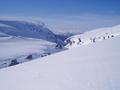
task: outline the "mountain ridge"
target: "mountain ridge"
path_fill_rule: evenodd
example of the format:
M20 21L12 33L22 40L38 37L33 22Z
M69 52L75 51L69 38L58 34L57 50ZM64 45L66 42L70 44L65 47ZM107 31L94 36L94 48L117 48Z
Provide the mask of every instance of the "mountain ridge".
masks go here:
M46 40L52 42L59 42L57 41L58 39L62 42L61 38L60 38L54 33L50 30L48 29L44 23L38 23L34 21L35 22L30 21L16 20L0 20L0 32L13 36L19 36L31 38L34 38Z

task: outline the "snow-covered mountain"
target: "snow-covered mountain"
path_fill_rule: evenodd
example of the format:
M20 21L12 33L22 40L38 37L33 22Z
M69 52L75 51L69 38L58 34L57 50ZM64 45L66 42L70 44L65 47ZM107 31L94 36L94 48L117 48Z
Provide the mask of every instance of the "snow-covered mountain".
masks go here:
M39 57L43 57L56 52L61 51L67 48L79 47L79 46L97 42L100 41L112 38L120 35L120 25L108 28L103 28L87 32L86 32L82 34L72 36L68 34L66 35L57 35L48 30L48 29L44 31L44 28L42 27L46 27L42 24L39 25L43 25L39 27L36 26L40 24L33 23L29 22L17 21L2 21L1 19L0 29L1 33L0 31L0 68L7 67L14 61L18 62L18 63L22 63ZM58 49L62 47L63 47L64 43L62 42L65 40L66 47L62 49ZM48 33L46 32L51 32L50 36L51 37L47 39ZM36 27L36 29L34 29L32 28ZM11 29L13 28L18 28L16 29ZM31 35L33 36L28 36L26 35ZM43 28L41 30L41 27ZM30 58L30 59L27 58L31 57ZM5 28L10 28L8 29ZM40 29L40 33L39 31ZM19 32L20 30L20 34ZM40 34L40 38L39 36ZM12 65L15 65L16 63L15 64ZM44 32L44 35L43 33ZM69 37L70 36L72 37ZM70 38L67 38L68 37Z
M78 46L80 47L70 49L62 52L45 57L41 59L37 59L33 61L21 64L3 69L0 70L0 89L3 90L120 90L120 69L119 71L120 65L120 39L120 35L116 37L104 40L100 42L96 42L93 44Z
M17 61L15 62L22 63L31 60L38 57L43 57L56 52L61 51L59 48L62 48L64 46L64 42L63 42L67 37L67 35L57 35L51 31L46 27L44 23L39 23L31 21L12 20L0 20L0 68L6 67L10 65L12 62L13 61Z
M0 32L13 36L19 36L23 37L34 38L41 39L53 42L58 42L58 39L60 42L60 38L58 38L56 34L55 34L46 27L44 23L40 23L39 21L39 23L31 21L27 21L13 20L0 20Z
M66 46L64 47L68 48L72 48L77 46L84 45L97 42L98 41L105 40L110 38L115 37L120 35L120 25L119 25L112 27L102 28L98 29L83 33L83 34L76 35L72 36L65 40Z

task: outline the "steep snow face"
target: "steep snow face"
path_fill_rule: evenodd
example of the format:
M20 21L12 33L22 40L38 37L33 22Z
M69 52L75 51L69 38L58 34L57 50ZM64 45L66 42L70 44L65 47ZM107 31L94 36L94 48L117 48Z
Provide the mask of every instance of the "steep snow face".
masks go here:
M11 20L0 20L0 32L2 32L12 36L19 36L32 38L36 38L45 40L53 42L56 42L57 41L56 38L55 34L48 29L43 23L38 24L38 23L29 22L25 21Z
M120 90L120 69L119 71L120 65L120 40L120 36L102 41L101 42L97 42L93 44L82 46L64 51L47 57L26 63L17 65L16 66L3 69L0 70L0 89L3 90Z
M95 43L95 42L107 39L118 36L120 35L120 25L119 25L117 26L116 26L108 28L104 28L98 29L91 31L83 33L83 34L72 36L65 40L66 46L67 48L71 48L76 47L82 45L90 44L91 43Z

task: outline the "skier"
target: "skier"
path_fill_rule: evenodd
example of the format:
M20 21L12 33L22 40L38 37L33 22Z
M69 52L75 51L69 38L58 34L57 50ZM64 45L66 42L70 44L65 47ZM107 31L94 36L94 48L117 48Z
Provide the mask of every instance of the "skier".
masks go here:
M93 39L93 43L95 43L95 36Z
M95 43L95 36L94 38L90 38L91 42Z
M105 40L105 36L104 35L103 40Z
M72 45L72 41L69 39L65 41L68 42L66 43Z
M78 43L76 44L81 44L81 42L82 42L80 38L78 38Z
M79 37L79 42L81 42L81 39Z
M114 37L114 35L111 35L111 37Z

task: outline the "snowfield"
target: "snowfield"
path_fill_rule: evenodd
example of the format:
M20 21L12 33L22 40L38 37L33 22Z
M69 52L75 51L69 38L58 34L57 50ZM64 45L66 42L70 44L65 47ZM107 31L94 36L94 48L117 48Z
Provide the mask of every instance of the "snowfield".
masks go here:
M120 90L120 59L120 25L108 28L103 28L83 33L83 34L71 36L65 35L57 35L52 32L42 23L41 24L30 22L22 21L0 20L0 68L4 69L0 69L0 90Z
M68 37L64 35L57 35L55 34L46 27L44 23L40 22L39 23L31 21L12 20L0 20L0 68L2 68L6 67L11 66L11 63L14 62L12 65L16 65L16 64L25 62L39 57L43 57L59 51L60 51L59 48L62 48L64 45L64 39L65 39Z
M25 63L10 67L6 68L0 70L0 89L3 90L120 90L120 69L119 71L120 65L120 36L117 36L100 42L96 42L93 44L85 45L74 48L58 53L39 59Z
M35 53L44 53L45 50L46 52L48 48L49 50L48 49L49 52L51 48L52 50L54 46L54 49L56 44L54 43L43 40L37 39L22 38L16 37L10 37L8 38L0 38L0 51L1 49L0 55L0 59L5 59L6 57L10 57L8 58L12 57L24 55Z
M24 37L1 37L0 40L0 68L2 68L6 67L10 65L11 61L16 59L18 61L16 62L22 63L38 57L43 57L43 55L45 55L53 53L57 51L56 47L56 43L49 42L41 39L24 38L22 38ZM28 59L26 58L30 55L32 55L31 58Z
M68 49L73 48L81 45L85 45L93 43L104 40L114 37L119 36L120 34L120 25L116 25L118 26L104 28L96 29L88 32L82 33L84 34L76 35L72 36L65 40L66 45L67 43L66 48L70 48Z

